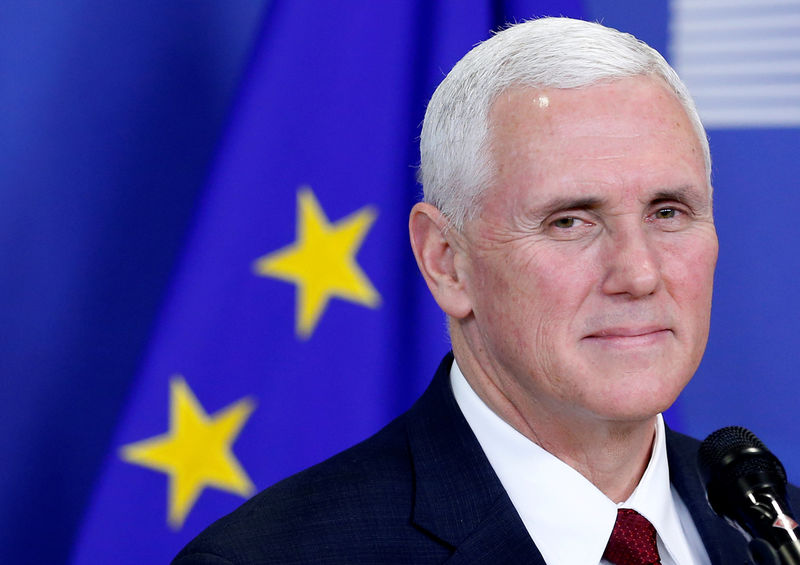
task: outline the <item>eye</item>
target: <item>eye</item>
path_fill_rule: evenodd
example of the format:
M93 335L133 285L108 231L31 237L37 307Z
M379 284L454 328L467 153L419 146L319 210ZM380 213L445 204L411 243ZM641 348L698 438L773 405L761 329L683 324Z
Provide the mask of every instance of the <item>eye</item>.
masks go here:
M672 219L676 217L679 213L677 209L670 207L666 207L660 209L656 211L655 216L658 219Z
M568 215L557 215L547 222L547 231L552 238L559 240L570 240L582 238L591 233L594 223L591 219L585 216L583 217Z
M689 223L691 216L683 207L675 205L675 206L662 205L656 209L648 216L647 221L663 230L670 231L680 230Z
M552 224L555 228L562 229L567 229L575 227L578 225L583 223L582 220L575 217L567 216L568 217L563 217L553 220Z

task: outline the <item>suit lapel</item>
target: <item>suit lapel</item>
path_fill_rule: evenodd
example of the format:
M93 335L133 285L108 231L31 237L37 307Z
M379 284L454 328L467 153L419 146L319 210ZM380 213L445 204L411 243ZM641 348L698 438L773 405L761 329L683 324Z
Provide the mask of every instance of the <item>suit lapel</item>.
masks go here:
M730 565L751 564L748 554L747 542L743 535L712 510L707 502L705 490L700 479L696 465L699 441L667 429L667 448L670 470L670 479L689 510L713 565Z
M453 354L449 354L442 362L430 387L410 411L407 429L415 476L415 500L412 520L416 526L453 550L452 563L496 562L509 563L545 564L460 410L451 391L449 374Z
M547 565L525 529L516 511L508 498L499 499L487 513L484 519L474 531L459 544L455 553L447 563L452 564L492 563L538 565Z
M449 377L453 354L448 354L441 364L429 388L410 411L407 421L407 431L415 478L415 497L412 521L416 526L453 551L449 564L483 562L545 564L459 408L451 391ZM690 512L713 565L744 565L752 563L748 556L746 539L741 534L711 510L696 469L697 441L667 429L667 447L670 469L670 479Z

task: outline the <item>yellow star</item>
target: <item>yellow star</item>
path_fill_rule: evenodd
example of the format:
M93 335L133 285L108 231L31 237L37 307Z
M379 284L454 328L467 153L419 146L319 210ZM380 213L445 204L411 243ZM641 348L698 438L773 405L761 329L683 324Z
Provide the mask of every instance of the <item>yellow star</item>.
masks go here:
M294 243L259 258L254 263L254 269L257 274L276 278L294 283L297 287L296 302L296 333L303 338L308 338L313 332L331 297L336 297L373 308L378 307L380 296L354 258L376 217L376 212L370 207L365 207L332 224L328 220L310 188L305 186L298 191L297 222L297 238Z
M231 450L232 445L241 429L254 409L254 402L246 398L238 401L210 416L205 411L181 376L176 375L170 379L170 429L168 433L123 446L120 455L125 461L166 473L169 477L168 506L168 524L175 529L179 529L204 488L213 487L246 497L254 493L255 487Z

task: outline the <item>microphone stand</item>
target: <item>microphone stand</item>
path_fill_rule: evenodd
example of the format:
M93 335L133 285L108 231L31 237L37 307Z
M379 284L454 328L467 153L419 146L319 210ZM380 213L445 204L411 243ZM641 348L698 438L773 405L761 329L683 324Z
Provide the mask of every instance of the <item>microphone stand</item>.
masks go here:
M752 538L748 545L748 552L752 561L757 565L783 565L778 554L772 546L767 541L762 538Z
M751 487L747 497L750 502L749 506L729 509L733 515L739 514L739 523L747 526L747 530L756 536L749 543L749 552L758 565L800 565L800 545L798 525L786 512L782 503L783 497L777 495L772 486L766 480L758 486L759 473L748 477Z

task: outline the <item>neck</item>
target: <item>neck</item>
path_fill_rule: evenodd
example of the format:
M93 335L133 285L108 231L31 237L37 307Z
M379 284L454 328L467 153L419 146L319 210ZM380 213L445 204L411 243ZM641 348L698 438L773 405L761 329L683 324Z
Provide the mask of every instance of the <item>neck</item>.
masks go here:
M655 416L633 421L619 421L549 403L528 393L513 376L504 378L492 367L482 363L454 337L452 346L460 368L471 387L493 412L526 437L579 472L614 502L622 502L629 497L638 484L649 462L655 435Z

